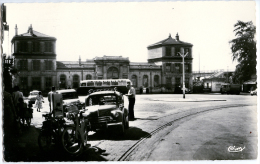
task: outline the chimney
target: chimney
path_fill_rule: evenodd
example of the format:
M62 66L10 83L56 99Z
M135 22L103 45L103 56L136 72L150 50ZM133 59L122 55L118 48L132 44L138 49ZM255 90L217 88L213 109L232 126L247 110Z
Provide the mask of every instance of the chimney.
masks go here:
M15 26L15 36L19 35L18 34L18 31L17 24Z
M32 24L31 24L28 29L28 34L29 32L32 36L33 35L33 31Z
M175 39L176 38L177 41L179 41L179 36L177 32Z
M81 67L81 56L79 56L79 64Z

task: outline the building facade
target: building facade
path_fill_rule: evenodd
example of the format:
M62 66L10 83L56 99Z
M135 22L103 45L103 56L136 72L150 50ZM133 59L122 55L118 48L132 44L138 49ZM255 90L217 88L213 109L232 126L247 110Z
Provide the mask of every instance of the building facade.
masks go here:
M180 41L177 33L175 40L170 35L167 39L151 45L147 47L148 51L148 62L130 62L129 57L115 56L109 56L97 57L83 61L81 61L80 55L78 61L56 61L56 38L43 34L33 30L31 25L26 33L18 35L18 29L16 26L16 33L12 40L12 55L14 58L14 67L20 72L13 78L13 86L18 85L25 94L32 90L41 90L44 94L51 90L51 85L61 89L66 88L78 88L81 80L96 79L130 79L138 92L142 88L149 88L150 92L173 92L176 87L181 86L182 82L182 58L179 54L180 52L184 53L188 52L188 56L185 59L185 87L192 89L192 44Z

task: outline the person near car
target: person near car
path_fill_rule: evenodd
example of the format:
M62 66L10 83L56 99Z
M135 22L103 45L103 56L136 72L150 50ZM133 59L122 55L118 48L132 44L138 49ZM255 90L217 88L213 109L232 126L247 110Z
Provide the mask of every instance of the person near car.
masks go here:
M127 83L128 94L125 95L128 96L129 102L129 120L133 120L135 119L134 112L135 99L136 93L135 88L133 86L132 87L130 83Z
M37 112L42 112L40 111L42 108L42 104L43 100L44 100L42 95L41 92L42 91L38 92L38 96L37 94L36 99L35 105L37 109Z
M17 113L19 113L18 102L19 104L19 98L22 98L23 100L23 94L24 93L20 92L19 86L15 86L14 88L14 92L12 94L14 105L16 112Z
M52 96L56 91L55 87L53 85L51 89L51 90L48 94L48 98L50 110L51 113L53 110L53 103Z

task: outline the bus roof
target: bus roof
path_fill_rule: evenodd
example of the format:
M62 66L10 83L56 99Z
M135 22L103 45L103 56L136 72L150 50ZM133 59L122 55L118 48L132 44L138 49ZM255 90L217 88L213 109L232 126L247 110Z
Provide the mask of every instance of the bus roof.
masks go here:
M98 80L82 80L79 82L89 82L94 81L92 82L101 81L131 81L128 79L100 79Z

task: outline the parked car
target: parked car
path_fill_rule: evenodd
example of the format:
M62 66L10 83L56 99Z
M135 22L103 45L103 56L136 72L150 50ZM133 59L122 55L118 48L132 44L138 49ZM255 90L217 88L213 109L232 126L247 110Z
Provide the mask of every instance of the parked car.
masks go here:
M256 95L257 95L257 89L250 91L251 96Z
M84 106L84 102L80 102L80 100L77 93L75 89L66 89L62 90L57 90L56 92L60 94L62 94L63 104L63 111L66 112L67 112L67 107L72 106L70 105L74 105L78 107L78 109L82 109Z
M91 94L86 98L85 103L85 114L89 120L90 126L90 131L95 131L99 129L106 129L111 126L116 126L118 127L121 134L124 134L125 130L129 128L128 111L128 99L119 92L113 91L99 91L101 92L96 92Z
M36 100L36 98L37 96L40 91L36 90L34 90L30 92L28 98L29 103L34 104Z

